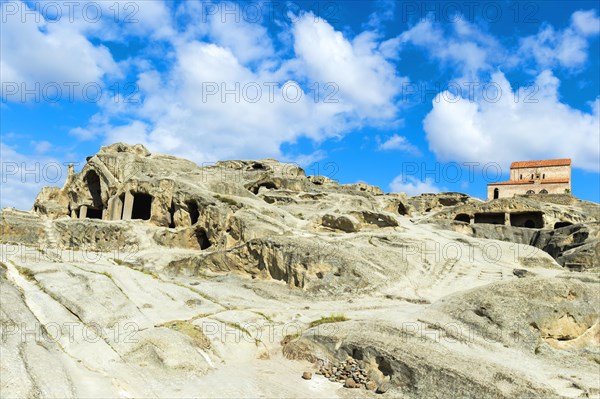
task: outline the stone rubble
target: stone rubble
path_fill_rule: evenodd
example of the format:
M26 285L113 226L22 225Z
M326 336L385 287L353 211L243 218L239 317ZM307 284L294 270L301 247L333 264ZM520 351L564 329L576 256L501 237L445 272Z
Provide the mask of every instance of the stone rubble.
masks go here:
M306 371L305 371L302 376L303 379L307 380L311 380L312 378L312 372Z
M384 382L379 384L369 378L367 370L360 365L359 361L349 356L345 361L326 365L321 365L316 374L321 375L333 382L337 382L342 383L345 388L358 389L366 389L370 391L376 391L379 393L383 393L387 390Z
M403 193L387 193L366 184L342 184L322 176L308 176L300 167L272 160L222 161L208 167L163 154L152 154L141 145L116 144L100 149L77 174L71 166L64 187L43 188L30 211L0 209L0 326L8 327L0 345L0 397L195 397L209 388L212 397L347 397L376 395L422 399L454 397L512 399L516 397L600 397L598 366L600 355L600 273L600 205L567 195L528 196L484 201L458 193L423 194L412 198ZM94 325L106 332L98 342L89 342L85 328ZM56 324L67 327L75 323L80 333L71 335L71 327L54 341L43 337L56 334ZM126 339L128 325L136 327L133 343ZM329 359L308 372L318 359Z

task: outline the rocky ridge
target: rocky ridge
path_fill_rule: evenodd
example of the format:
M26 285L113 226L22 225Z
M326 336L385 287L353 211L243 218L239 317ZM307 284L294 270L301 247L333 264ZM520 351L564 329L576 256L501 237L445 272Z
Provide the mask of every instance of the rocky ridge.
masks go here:
M202 167L186 160L150 152L142 146L117 143L90 157L80 173L71 172L62 188L44 188L29 212L5 209L0 212L0 264L2 347L0 397L138 397L237 397L241 396L308 397L384 396L413 398L450 397L600 397L599 256L600 206L568 196L528 197L483 201L456 192L409 197L362 183L345 185L324 176L309 176L299 167L269 159L257 161L226 161ZM308 369L316 375L309 379L300 378Z

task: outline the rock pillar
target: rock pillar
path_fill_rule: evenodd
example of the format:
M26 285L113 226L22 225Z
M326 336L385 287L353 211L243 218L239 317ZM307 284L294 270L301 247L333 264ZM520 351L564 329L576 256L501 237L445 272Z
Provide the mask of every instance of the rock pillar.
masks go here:
M121 220L121 217L123 213L123 201L118 197L113 197L109 202L109 219L112 220Z
M126 192L125 195L125 199L122 218L124 220L131 220L133 207L134 200L134 196L130 192Z

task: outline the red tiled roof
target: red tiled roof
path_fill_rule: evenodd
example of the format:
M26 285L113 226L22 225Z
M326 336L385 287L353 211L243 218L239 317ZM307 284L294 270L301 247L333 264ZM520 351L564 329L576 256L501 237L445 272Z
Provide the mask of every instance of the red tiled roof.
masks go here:
M487 185L529 185L527 184L533 185L535 181L531 180L518 180L514 181L506 181L502 182L490 183ZM569 179L545 179L540 181L541 184L564 183L569 183Z
M554 159L552 160L548 160L526 161L519 161L511 163L510 169L529 168L545 167L552 166L571 166L571 159Z

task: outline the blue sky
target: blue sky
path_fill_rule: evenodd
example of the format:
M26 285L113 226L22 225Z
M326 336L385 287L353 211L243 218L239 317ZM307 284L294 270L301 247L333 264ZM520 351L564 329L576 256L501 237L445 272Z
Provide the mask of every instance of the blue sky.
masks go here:
M598 1L459 2L363 1L226 2L149 0L145 1L20 2L2 0L0 142L2 165L0 205L28 209L42 185L63 185L65 165L73 161L79 170L87 157L112 142L143 143L152 151L186 157L200 164L226 159L248 159L270 157L299 164L312 174L323 174L344 183L363 181L382 187L383 191L400 191L415 195L423 192L458 191L485 199L487 182L507 180L510 161L569 157L573 159L573 193L580 198L600 202L599 41L600 25Z

